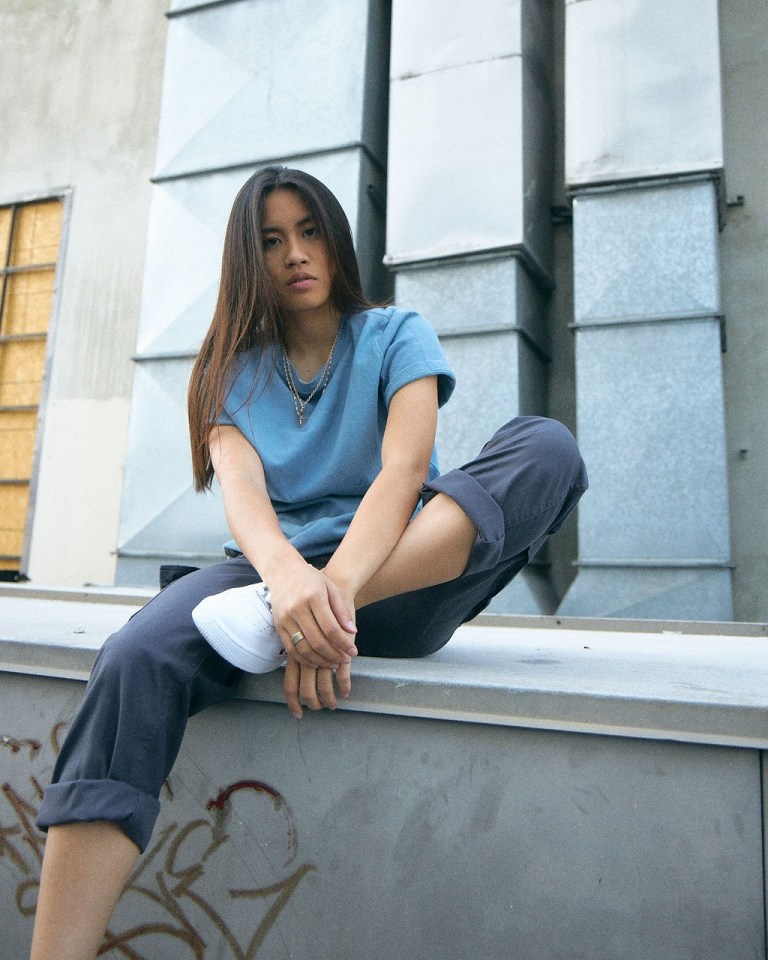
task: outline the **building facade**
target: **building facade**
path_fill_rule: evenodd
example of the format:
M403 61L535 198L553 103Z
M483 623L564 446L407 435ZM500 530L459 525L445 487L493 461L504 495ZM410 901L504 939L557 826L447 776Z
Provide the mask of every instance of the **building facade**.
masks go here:
M155 584L159 562L207 563L217 559L227 536L219 499L192 492L185 419L185 383L215 299L223 229L235 191L253 170L269 161L299 166L327 181L349 214L369 294L419 309L434 325L460 381L455 396L440 416L441 465L458 466L499 425L516 414L551 414L575 430L593 483L575 518L494 605L505 612L711 620L768 620L768 420L766 410L768 201L764 190L767 128L761 101L768 71L768 12L760 0L486 0L474 5L433 0L172 0L169 7L144 0L125 6L72 2L56 8L18 0L0 8L0 73L5 91L0 149L0 254L4 256L0 364L2 566L44 584Z

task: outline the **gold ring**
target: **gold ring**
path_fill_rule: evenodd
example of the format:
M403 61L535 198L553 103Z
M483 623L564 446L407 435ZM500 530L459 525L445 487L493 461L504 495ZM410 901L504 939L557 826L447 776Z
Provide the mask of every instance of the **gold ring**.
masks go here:
M294 633L290 637L295 648L301 641L306 639L303 633L299 630Z

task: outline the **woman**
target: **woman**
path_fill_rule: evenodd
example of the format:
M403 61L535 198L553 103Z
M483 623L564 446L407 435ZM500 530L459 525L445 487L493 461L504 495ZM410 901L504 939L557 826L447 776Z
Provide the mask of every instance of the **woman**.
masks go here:
M176 580L104 644L42 804L38 823L48 831L31 960L92 958L136 858L147 845L158 811L160 789L174 762L189 715L231 696L243 669L260 672L285 661L284 691L291 713L336 707L336 695L349 696L351 662L358 655L423 657L444 645L458 625L477 614L560 526L587 487L584 467L572 437L559 423L539 418L517 418L499 430L473 462L440 477L434 451L437 412L455 384L432 329L418 314L370 305L362 293L349 226L337 200L319 180L299 171L270 166L251 177L235 200L226 233L218 304L191 378L188 408L196 488L210 488L214 474L220 484L229 529L228 560Z

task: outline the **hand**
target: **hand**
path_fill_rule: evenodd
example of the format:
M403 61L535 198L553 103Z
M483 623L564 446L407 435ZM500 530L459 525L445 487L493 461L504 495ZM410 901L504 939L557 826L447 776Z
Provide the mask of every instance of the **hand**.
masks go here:
M305 562L301 561L284 574L269 583L272 602L272 612L276 628L289 655L308 667L334 669L349 663L356 654L354 611L338 587L321 572ZM302 634L298 641L294 642L297 634Z
M304 664L295 656L289 656L285 667L284 682L284 691L287 704L292 714L299 720L302 716L302 703L312 710L319 710L323 708L336 709L337 703L334 684L338 687L338 694L346 699L351 693L351 663L342 664L336 671L322 667L318 669Z

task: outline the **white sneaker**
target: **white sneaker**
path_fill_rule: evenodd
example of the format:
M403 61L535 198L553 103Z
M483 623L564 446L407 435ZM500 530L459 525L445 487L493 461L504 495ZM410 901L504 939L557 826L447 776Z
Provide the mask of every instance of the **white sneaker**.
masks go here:
M228 662L247 672L257 674L273 671L283 664L286 658L282 642L274 626L269 590L263 583L234 588L205 598L192 611L193 620L207 642Z

